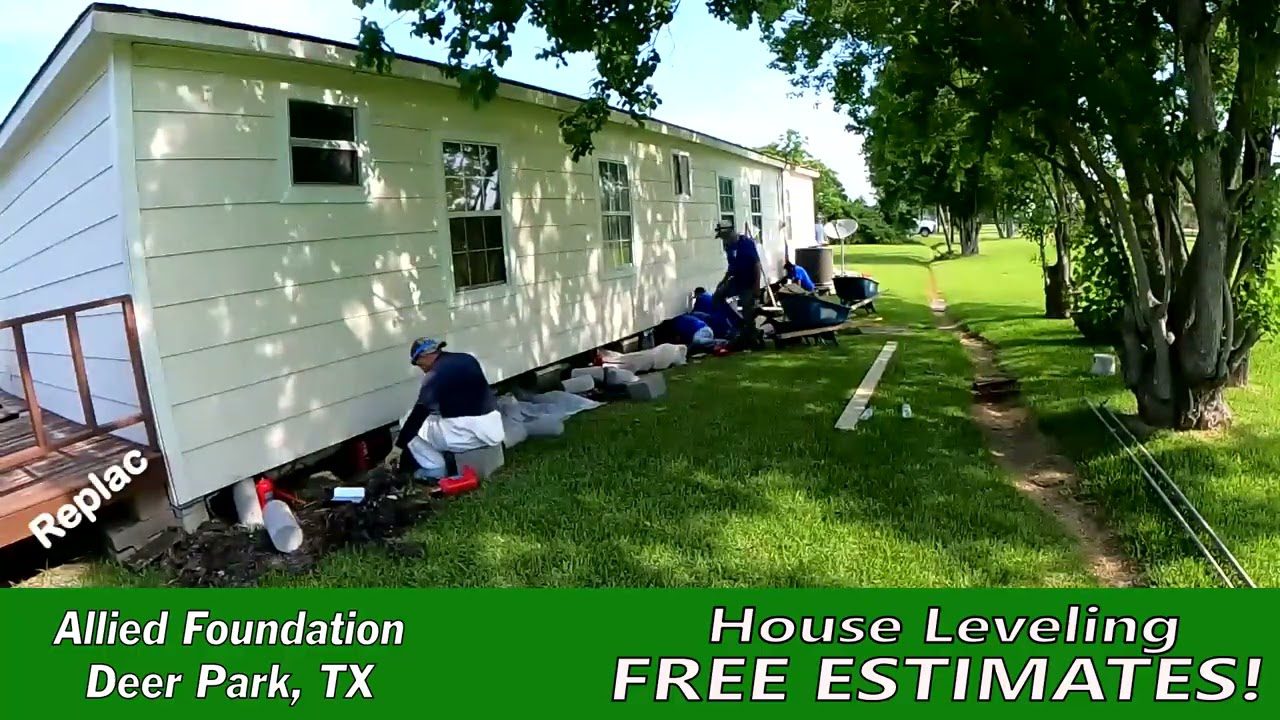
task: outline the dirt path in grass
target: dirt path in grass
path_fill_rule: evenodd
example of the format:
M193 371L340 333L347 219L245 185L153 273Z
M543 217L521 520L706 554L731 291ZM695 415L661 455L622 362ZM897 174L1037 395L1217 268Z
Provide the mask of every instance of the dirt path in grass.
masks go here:
M989 448L999 464L1014 476L1016 487L1057 519L1078 541L1083 555L1100 583L1110 587L1134 587L1144 584L1134 562L1122 552L1113 534L1098 520L1090 507L1078 500L1075 494L1079 481L1071 461L1054 452L1049 441L1039 430L1034 418L1019 396L1016 378L1003 371L998 364L995 347L983 338L950 320L931 267L928 277L931 306L938 326L959 336L974 368L975 390L971 414L986 436Z

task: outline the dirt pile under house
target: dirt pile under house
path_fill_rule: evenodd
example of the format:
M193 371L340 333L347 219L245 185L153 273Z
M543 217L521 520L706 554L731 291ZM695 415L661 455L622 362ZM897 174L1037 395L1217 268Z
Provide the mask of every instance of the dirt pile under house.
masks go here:
M293 508L304 535L303 546L295 552L287 554L276 551L265 531L250 529L220 520L208 521L194 533L181 538L154 562L164 574L170 575L172 584L188 587L241 587L257 585L260 579L271 574L302 574L310 571L325 554L346 547L378 544L391 553L419 557L426 552L422 545L398 540L410 527L433 512L435 507L429 488L408 478L398 477L383 467L367 473L362 482L344 483L331 473L319 473L297 488ZM365 488L364 501L357 503L338 503L330 501L335 487L361 485Z

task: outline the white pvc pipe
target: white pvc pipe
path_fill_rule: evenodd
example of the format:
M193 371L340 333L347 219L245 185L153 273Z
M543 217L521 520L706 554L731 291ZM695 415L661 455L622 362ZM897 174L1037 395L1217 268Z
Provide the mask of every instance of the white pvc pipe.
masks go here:
M303 544L303 532L296 517L289 506L281 500L271 499L266 505L263 511L266 526L270 539L277 550L284 553L292 553L298 550Z
M264 524L264 519L261 507L258 500L254 480L247 478L236 483L232 489L233 496L240 524L252 529L261 528Z

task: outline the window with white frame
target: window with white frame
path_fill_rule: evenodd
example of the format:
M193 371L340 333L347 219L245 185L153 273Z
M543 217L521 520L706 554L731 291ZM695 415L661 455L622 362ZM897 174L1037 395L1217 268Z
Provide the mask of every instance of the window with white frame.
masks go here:
M735 203L734 182L732 178L718 177L719 208L721 222L726 222L736 228L737 226L736 220Z
M689 163L690 159L688 153L674 152L672 158L674 194L679 198L692 196L691 170Z
M443 146L443 163L445 178L445 200L448 217L455 290L504 284L507 280L506 256L499 172L499 150L497 146L475 143L445 142Z
M601 160L598 164L601 188L600 201L602 217L602 228L606 258L613 267L624 267L632 265L634 260L633 247L633 223L630 192L631 188L627 166L620 162Z
M356 135L356 109L352 107L291 99L288 104L291 175L293 185L319 185L358 186L360 182L359 150Z
M757 184L750 184L749 186L751 223L756 239L763 239L763 214L762 205L761 186Z

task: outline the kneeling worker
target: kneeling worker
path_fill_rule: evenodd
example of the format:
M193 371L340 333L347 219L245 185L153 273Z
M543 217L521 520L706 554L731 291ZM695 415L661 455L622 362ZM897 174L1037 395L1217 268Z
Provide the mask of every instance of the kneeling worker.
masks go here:
M784 265L784 277L787 282L794 283L802 290L806 292L815 292L816 287L808 273L802 266L796 265L788 260Z
M396 442L397 454L408 449L408 457L400 456L400 466L403 471L414 470L414 478L423 480L440 479L448 475L445 453L459 453L502 444L505 438L502 417L497 408L496 398L477 359L470 354L444 351L446 343L422 337L413 343L410 351L411 363L422 370L425 375L416 403L404 423Z

